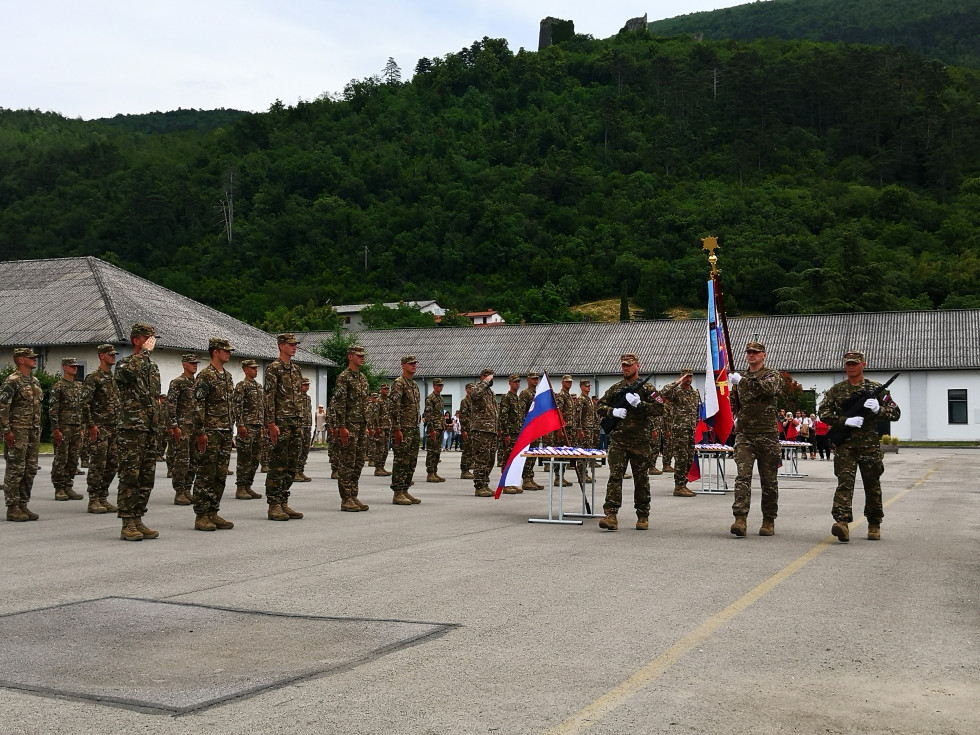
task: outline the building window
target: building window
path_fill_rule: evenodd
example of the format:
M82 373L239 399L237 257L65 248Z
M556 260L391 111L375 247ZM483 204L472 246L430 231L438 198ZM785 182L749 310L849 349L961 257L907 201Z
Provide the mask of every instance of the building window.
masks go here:
M948 389L948 424L968 424L967 395L967 389Z
M345 325L349 325L351 322L351 317L349 316L345 316L344 321Z

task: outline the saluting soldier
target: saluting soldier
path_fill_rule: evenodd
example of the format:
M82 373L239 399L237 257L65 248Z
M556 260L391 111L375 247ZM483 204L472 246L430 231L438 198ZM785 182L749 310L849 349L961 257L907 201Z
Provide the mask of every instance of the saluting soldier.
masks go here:
M393 402L390 396L390 386L386 382L380 386L380 394L377 401L377 417L375 431L376 442L374 458L375 476L389 476L393 474L385 469L386 462L388 457L391 441L393 422Z
M534 401L536 392L540 377L539 372L529 372L527 378L527 387L519 393L519 403L522 426ZM544 486L534 480L534 460L530 458L525 462L522 474L522 489L527 490L541 490ZM530 446L539 446L540 442L535 442Z
M172 485L175 492L174 505L190 505L192 501L190 496L193 485L197 452L192 452L191 445L193 432L194 382L199 362L197 355L192 353L182 354L182 374L169 383L166 405L168 422L173 443L173 461L171 473Z
M500 442L503 447L504 463L512 450L514 442L519 434L523 424L523 420L518 393L521 379L519 374L511 374L508 379L508 391L504 393L499 404L498 421L498 429L500 433ZM510 494L524 493L521 486L510 485L503 488L503 493Z
M687 477L693 463L695 447L695 431L698 423L701 398L699 391L693 387L693 369L684 368L679 379L664 386L660 391L661 395L671 406L671 430L674 466L674 488L673 495L679 497L695 497L695 493L687 487Z
M432 380L433 387L432 392L427 396L422 418L425 430L428 438L426 456L427 482L444 482L445 478L438 476L438 466L440 461L442 445L442 434L444 426L444 405L441 395L444 385L443 380L437 377Z
M236 499L244 500L262 498L261 494L255 492L252 487L259 463L265 423L264 395L262 386L257 383L258 362L252 359L245 359L241 364L245 378L235 386L232 400L233 408L233 417L237 428Z
M99 358L99 367L85 378L82 391L83 423L90 441L91 456L87 479L87 489L89 500L87 509L88 513L102 514L119 510L108 499L109 487L118 470L118 434L121 417L121 407L118 389L112 370L116 360L117 352L112 344L102 344L97 347Z
M308 378L303 378L302 385L302 393L301 397L303 408L303 434L297 466L297 471L294 477L294 482L311 482L311 478L305 474L305 469L312 441L312 430L313 420L312 401L309 395L310 381Z
M481 371L479 381L474 384L469 396L472 404L469 439L474 479L475 497L493 497L495 492L489 488L489 476L493 465L498 409L495 393L492 389L494 374L492 369L486 368Z
M281 521L303 518L303 514L292 509L288 504L290 489L294 481L304 436L302 390L303 377L300 368L291 361L297 349L298 341L293 333L282 333L277 336L279 355L267 368L264 382L265 418L271 448L269 462L269 469L265 483L269 520Z
M37 356L30 347L18 347L13 352L15 370L5 380L0 388L0 434L4 439L6 464L4 482L7 521L21 522L37 520L39 516L28 507L38 466L38 457L41 427L41 404L43 393L40 383L32 373L37 363Z
M364 347L351 344L348 348L348 367L338 376L331 403L337 429L338 487L341 500L341 510L349 512L367 511L370 507L358 500L359 478L364 465L366 449L366 413L369 382L360 370L366 359Z
M417 367L417 361L415 355L406 355L401 358L402 375L395 380L391 395L391 423L395 449L391 486L393 493L393 505L412 505L422 501L408 492L417 465L420 446L419 424L420 420L420 392L414 378Z
M83 499L83 495L73 491L73 484L78 464L81 445L82 429L82 405L81 401L82 385L76 380L77 368L77 360L73 357L62 358L62 375L52 388L49 397L49 416L55 453L51 474L52 480L55 490L55 499L62 501Z

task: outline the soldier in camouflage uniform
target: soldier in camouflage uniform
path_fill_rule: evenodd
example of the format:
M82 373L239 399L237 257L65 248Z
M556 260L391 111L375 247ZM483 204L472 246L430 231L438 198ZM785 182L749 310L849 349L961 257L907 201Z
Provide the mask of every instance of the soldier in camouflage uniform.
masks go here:
M363 468L366 450L366 411L369 386L367 379L360 370L365 361L365 349L359 345L350 345L348 349L348 367L338 376L331 403L336 426L337 437L338 487L341 500L341 510L350 512L367 511L370 507L358 500L359 478Z
M156 461L165 461L165 457L168 429L169 424L167 416L166 395L161 393L157 398L157 405L154 412Z
M170 382L166 402L167 417L174 448L171 474L175 505L190 505L192 501L190 496L193 486L197 454L192 448L194 397L193 398L194 378L198 368L198 356L192 353L182 355L182 374Z
M7 520L17 522L37 520L39 516L28 508L34 479L38 468L38 457L41 427L41 404L43 393L40 382L31 374L37 363L37 357L31 348L19 347L13 351L15 369L0 386L0 436L4 438L6 463L4 486Z
M618 396L627 386L638 381L639 363L635 353L626 353L620 356L623 378L608 389L598 404L597 413L602 419L611 416L621 420L611 433L608 457L610 472L603 509L606 515L599 523L599 527L609 530L618 530L618 512L622 504L622 482L628 465L632 465L634 484L634 505L637 515L636 530L645 530L649 529L650 494L648 473L650 453L649 425L651 417L663 413L663 401L649 383L642 383L635 391L626 394L627 407L614 407Z
M695 444L695 432L699 419L699 411L701 400L700 394L693 386L693 369L684 368L678 380L664 386L660 392L663 398L672 406L671 429L674 463L674 488L673 495L679 497L693 497L697 495L687 487L687 477L694 460Z
M327 440L328 456L331 468L331 479L339 479L339 459L340 451L338 448L340 445L339 436L334 406L332 402L328 402L327 413Z
M460 479L473 479L472 466L471 450L468 438L469 434L469 429L472 418L472 402L470 394L474 384L468 382L465 386L465 396L461 399L459 413L460 424L461 428L460 447Z
M218 515L225 487L232 446L234 380L224 367L231 358L232 348L227 339L212 337L209 341L210 363L198 376L194 384L193 426L194 430L194 449L198 454L193 496L195 517L194 528L199 531L230 530L235 525Z
M866 365L864 352L853 350L844 354L844 365L847 379L836 384L827 391L819 410L820 419L835 429L847 431L846 439L837 444L834 455L834 469L838 484L833 501L832 514L835 521L831 532L843 543L849 542L849 523L853 522L852 503L857 470L860 469L865 495L864 514L868 522L868 540L880 540L880 525L883 518L882 492L880 482L884 467L879 435L876 426L876 420L897 421L901 415L900 409L890 395L881 391L881 384L863 378ZM853 395L874 393L861 403L861 413L855 417L846 415L843 406Z
M664 455L664 461L666 464L666 451L664 448L664 416L659 416L652 419L651 424L651 463L649 473L652 475L660 475L664 472L656 467L656 461L659 456ZM668 404L665 402L665 409Z
M303 439L301 444L300 453L297 465L297 471L294 477L294 482L311 482L311 478L305 474L305 469L312 441L313 414L311 397L309 395L310 382L308 378L303 378L302 385L302 393L301 397L303 408Z
M261 494L254 492L252 486L259 463L265 418L264 395L262 387L256 380L259 365L255 360L247 359L241 363L245 378L235 386L232 401L233 418L237 428L237 453L236 498L244 500L262 498Z
M555 395L555 403L566 425L572 423L575 402L578 397L570 392L573 380L571 375L563 375L561 384L561 388ZM564 432L560 430L553 433L551 441L553 446L571 445L572 438L568 434L568 428ZM555 469L555 486L571 487L572 483Z
M393 505L410 505L417 504L422 501L408 492L417 465L420 446L419 424L420 420L420 392L414 378L417 367L417 361L414 355L405 355L401 358L402 374L395 380L391 395L391 422L395 448L391 486L393 493Z
M368 466L373 466L376 452L376 435L378 415L378 394L373 392L368 395L367 402L365 409L365 454L368 459Z
M660 418L661 434L661 443L663 450L663 462L662 473L674 472L676 468L672 465L674 454L672 426L673 424L673 405L669 400L664 402L664 415Z
M389 396L390 386L386 383L381 385L378 401L375 435L376 441L374 458L375 476L390 476L391 472L385 469L390 447L393 422L393 403Z
M109 487L118 470L118 448L117 443L121 408L118 390L112 371L117 353L113 345L104 344L97 347L100 363L98 369L87 376L82 388L83 423L90 441L92 452L87 480L87 490L89 497L87 512L99 514L118 511L108 500Z
M520 392L518 396L521 421L522 426L534 401L538 383L540 379L540 374L536 372L529 372L527 378L528 386ZM528 458L524 465L522 475L522 490L540 490L544 487L534 480L534 465L536 461L532 458ZM532 442L531 447L540 446L540 441Z
M300 368L292 362L299 342L291 332L277 335L279 357L268 366L264 382L265 417L269 440L272 446L269 461L269 469L265 483L269 520L281 521L303 518L303 514L292 509L288 504L290 489L294 481L302 445L305 435L302 383L303 378Z
M55 499L63 501L82 499L83 495L73 491L73 483L78 463L81 444L82 427L81 383L75 379L77 372L77 359L72 357L62 359L62 368L63 376L53 386L49 395L49 416L55 453L51 474L53 484L55 488Z
M426 460L427 482L444 482L445 478L440 477L437 472L441 454L442 444L442 434L444 426L444 405L441 395L443 388L443 380L437 377L432 380L433 389L426 399L422 419L428 438L426 454Z
M511 374L508 380L508 392L503 394L498 409L498 426L505 462L522 427L523 421L518 394L521 380L519 374ZM521 486L510 485L504 487L502 492L508 494L515 494L524 492Z
M576 400L572 412L572 430L577 442L577 446L585 448L597 448L599 439L599 426L597 413L590 394L591 390L591 384L589 380L584 379L579 381L581 394ZM585 481L591 482L595 472L596 460L580 460L582 476Z
M491 369L487 368L481 371L479 382L474 383L470 395L472 404L469 434L475 490L475 497L493 497L495 492L489 488L489 477L493 464L495 446L498 408L495 394L492 389L494 373Z
M128 541L137 541L157 538L160 533L145 526L142 522L154 484L156 455L155 440L157 397L160 393L160 374L157 366L150 358L156 343L155 331L152 325L137 322L131 329L132 355L125 357L116 364L115 374L121 408L121 420L117 442L119 458L118 515L122 520L121 538Z
M746 523L751 501L751 482L753 463L757 463L762 491L762 504L763 522L758 535L769 536L774 535L774 524L778 508L778 491L777 474L780 461L780 449L777 426L777 401L782 392L783 382L779 372L764 365L766 349L762 343L749 341L745 350L749 369L745 374L731 373L729 379L735 390L739 409L736 419L736 439L734 455L737 471L734 492L733 514L736 518L730 530L732 534L743 538L746 534Z

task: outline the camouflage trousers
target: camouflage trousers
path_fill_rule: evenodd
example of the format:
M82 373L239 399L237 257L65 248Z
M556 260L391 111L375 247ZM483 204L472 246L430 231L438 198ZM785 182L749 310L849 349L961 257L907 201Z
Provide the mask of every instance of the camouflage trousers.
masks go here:
M853 521L852 503L857 471L860 470L865 496L864 515L870 524L880 524L884 516L880 478L884 471L883 454L878 446L851 448L846 443L837 447L834 458L834 469L838 482L833 503L832 514L835 521L845 521L849 523Z
M348 424L349 439L345 446L339 437L336 441L336 451L338 467L338 489L342 500L357 496L359 481L365 458L367 441L365 424Z
M258 469L263 439L261 426L257 424L245 426L246 433L244 437L239 435L236 440L237 452L236 485L240 486L251 487Z
M118 508L118 518L142 517L146 513L148 501L154 485L156 456L156 437L152 431L125 428L118 430L117 445L119 461Z
M467 431L467 438L460 437L460 467L461 473L472 469L471 442L472 432Z
M468 433L471 450L472 464L472 472L474 476L474 489L488 488L490 473L493 466L496 446L496 432L472 431Z
M297 472L303 473L307 462L312 441L312 427L308 427L304 430L302 430L302 442L297 465Z
M83 426L83 431L80 455L80 460L83 467L88 467L92 453L92 444L87 430Z
M507 443L504 434L501 432L496 435L495 455L496 453L496 467L503 467L509 455L510 447Z
M11 428L15 438L13 446L5 445L4 455L6 460L4 483L5 502L8 508L30 502L33 483L37 471L40 433L37 429Z
M774 433L756 434L737 433L734 455L737 471L734 489L733 516L748 516L751 503L751 481L754 462L758 467L762 497L761 504L764 519L773 519L777 518L778 502L778 490L777 475L781 457L778 435Z
M437 474L438 466L441 458L442 442L442 433L437 431L435 440L432 438L432 434L430 431L427 445L425 465L427 474Z
M267 501L270 505L287 503L290 495L290 490L296 474L302 445L306 432L299 419L283 419L278 423L279 435L276 444L271 447L265 484Z
M339 472L339 453L340 440L335 436L328 436L327 446L328 452L328 457L332 472Z
M192 426L181 426L181 440L175 443L171 452L172 486L176 492L183 491L190 494L193 486L196 460L199 455L196 450L196 446L192 447L192 443L194 439Z
M598 429L584 429L584 439L579 440L579 446L585 448L597 448L599 441L599 434ZM596 465L596 460L580 460L577 465L584 471L587 468L592 468L593 472ZM653 455L651 461L657 455Z
M420 433L417 427L402 430L402 442L395 445L391 481L391 489L396 492L408 490L411 484L418 461L418 457L420 449Z
M682 487L686 486L690 469L694 459L695 447L695 432L693 428L679 428L675 427L672 431L673 443L672 455L674 460L674 479L675 487Z
M174 462L177 449L173 434L174 433L168 431L166 443L166 452L165 456L168 472L172 472L174 467Z
M375 453L373 456L374 466L377 468L384 468L389 455L392 434L391 430L379 430L379 435L375 439Z
M76 470L78 466L82 441L80 426L67 426L63 432L63 442L55 448L51 474L52 482L56 490L72 490Z
M156 431L155 434L155 457L165 457L167 442L167 432L165 426L164 428Z
M622 505L622 482L628 466L632 468L634 488L634 507L638 518L645 518L649 516L651 499L649 479L650 455L650 444L647 436L632 438L621 438L614 433L611 438L608 453L608 464L610 473L603 510L607 513L617 514Z
M114 427L100 426L98 430L98 437L90 443L91 453L87 478L87 491L90 497L107 497L110 485L115 477L118 469L118 430Z
M219 511L225 487L232 446L232 431L206 430L208 444L204 455L198 452L196 437L192 437L193 447L192 451L197 454L196 465L197 469L194 482L193 505L195 514L207 514Z

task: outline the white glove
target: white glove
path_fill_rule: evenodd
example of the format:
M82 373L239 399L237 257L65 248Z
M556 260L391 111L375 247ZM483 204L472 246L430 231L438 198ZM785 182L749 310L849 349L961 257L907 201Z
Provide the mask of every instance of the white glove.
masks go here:
M864 418L859 416L857 417L852 417L845 420L845 426L856 428L861 428L864 422Z
M742 378L740 374L736 372L729 373L729 381L733 386L737 386Z
M872 412L877 414L880 410L880 403L876 398L872 397L865 401L864 407L871 410Z
M640 396L636 393L626 393L626 399L629 404L635 408L635 407L639 406L641 401Z
M624 408L615 408L611 411L613 416L619 419L625 419L627 415L627 410Z

